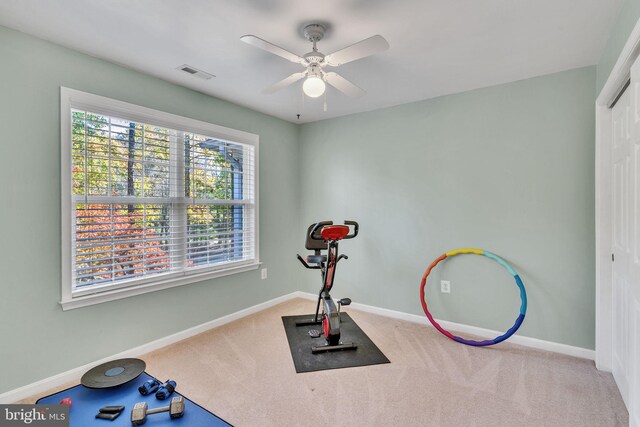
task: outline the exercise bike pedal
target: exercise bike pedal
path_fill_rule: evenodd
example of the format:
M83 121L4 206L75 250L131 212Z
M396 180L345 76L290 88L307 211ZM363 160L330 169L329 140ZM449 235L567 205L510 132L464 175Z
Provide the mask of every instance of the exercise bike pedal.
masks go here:
M341 305L347 306L351 304L352 300L349 298L343 298L341 299L337 302Z
M319 338L321 335L322 337L322 332L318 330L312 329L308 331L308 335L312 338Z

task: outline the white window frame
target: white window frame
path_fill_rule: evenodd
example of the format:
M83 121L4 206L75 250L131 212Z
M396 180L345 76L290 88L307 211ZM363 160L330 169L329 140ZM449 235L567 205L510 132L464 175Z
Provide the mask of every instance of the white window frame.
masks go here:
M60 304L63 310L67 310L105 302L210 279L257 269L260 265L259 250L259 204L258 200L259 188L259 139L258 135L164 112L64 87L60 87L61 138L61 246L62 276ZM72 236L75 210L71 191L72 183L72 123L71 112L72 108L127 119L203 135L210 137L254 146L255 165L254 224L254 259L244 264L238 264L231 266L217 266L207 269L196 269L175 274L162 275L140 282L128 287L124 284L113 284L102 287L96 286L87 292L86 290L73 292L72 259Z

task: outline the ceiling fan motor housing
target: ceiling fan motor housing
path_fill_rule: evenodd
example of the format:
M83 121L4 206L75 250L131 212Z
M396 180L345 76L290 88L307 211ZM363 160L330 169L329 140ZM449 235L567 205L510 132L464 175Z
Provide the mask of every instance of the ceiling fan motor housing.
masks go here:
M320 64L324 61L325 55L320 52L316 51L313 51L308 53L303 56L308 65L316 65Z

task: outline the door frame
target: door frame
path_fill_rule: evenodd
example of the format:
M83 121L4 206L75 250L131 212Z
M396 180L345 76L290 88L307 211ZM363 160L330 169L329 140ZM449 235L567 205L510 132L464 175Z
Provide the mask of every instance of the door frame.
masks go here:
M596 258L596 312L595 361L597 369L612 372L612 337L613 331L611 250L612 246L611 203L612 186L611 179L612 114L609 105L622 88L629 78L631 66L640 55L640 20L638 20L618 58L605 84L595 102L596 118L595 186Z

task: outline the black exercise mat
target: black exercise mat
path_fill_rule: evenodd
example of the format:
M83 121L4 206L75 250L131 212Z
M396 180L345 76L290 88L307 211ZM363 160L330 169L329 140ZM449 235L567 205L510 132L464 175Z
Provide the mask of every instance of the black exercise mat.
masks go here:
M312 354L311 346L320 346L327 343L323 335L318 338L311 338L308 333L310 329L322 330L322 325L296 326L296 321L301 320L312 319L315 315L282 316L284 326L297 373L378 364L391 363L386 357L353 320L347 313L342 312L340 325L341 335L341 342L346 343L352 342L358 345L356 350L342 350Z

